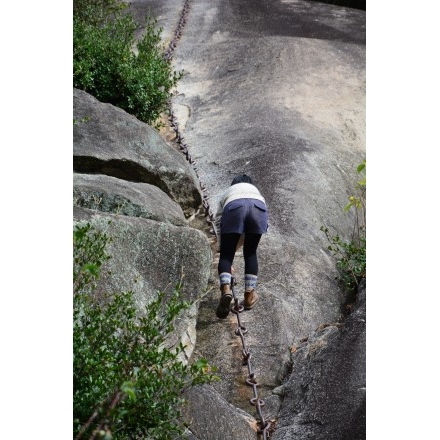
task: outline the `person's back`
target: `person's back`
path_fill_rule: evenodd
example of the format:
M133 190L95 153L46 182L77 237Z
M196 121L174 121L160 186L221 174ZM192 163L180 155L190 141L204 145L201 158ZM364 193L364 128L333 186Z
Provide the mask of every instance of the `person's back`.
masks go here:
M230 186L223 194L219 202L215 220L215 224L220 251L220 257L218 265L218 271L220 283L221 296L216 313L217 317L223 319L228 316L232 299L231 286L231 279L232 265L236 251L242 241L245 266L245 273L244 277L245 285L244 299L242 303L245 309L249 310L255 305L259 298L255 291L258 278L258 269L257 248L262 235L268 231L268 212L264 198L249 176L244 174L235 177Z

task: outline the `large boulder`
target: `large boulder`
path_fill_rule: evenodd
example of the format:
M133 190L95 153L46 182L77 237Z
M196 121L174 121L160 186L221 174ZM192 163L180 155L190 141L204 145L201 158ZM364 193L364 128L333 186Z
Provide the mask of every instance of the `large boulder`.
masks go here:
M187 222L180 206L172 200L159 188L150 184L130 182L109 176L96 174L79 174L75 173L73 177L73 189L74 205L106 212L117 213L124 215L135 217L140 217L152 220L173 224L177 226L186 226Z
M143 182L156 186L162 190L181 206L186 216L190 216L196 212L201 205L202 199L199 182L194 170L181 153L168 144L155 129L137 119L123 110L110 104L102 103L88 93L77 89L73 89L73 117L75 121L73 128L73 163L74 171L79 173L102 174L115 177L133 182Z
M206 236L201 232L187 226L177 226L167 223L136 217L122 216L74 206L73 212L74 226L89 223L97 229L106 232L112 240L107 247L107 251L113 257L104 265L96 290L97 295L131 290L134 294L138 309L142 310L159 291L167 292L172 289L181 281L183 282L182 292L185 300L194 301L202 297L205 292L210 272L212 253ZM191 356L195 341L195 327L197 315L197 304L179 321L175 331L169 342L173 344L179 340L183 340L187 346L186 353L187 357Z
M214 388L208 385L201 385L190 389L185 392L186 404L183 410L186 421L189 425L191 432L190 439L205 440L255 440L257 437L257 425L255 419L245 412L227 402Z
M284 399L282 403L277 426L273 440L307 439L314 440L364 440L366 436L366 285L364 281L360 286L356 303L344 324L322 325L301 344L293 349L292 359L293 367L292 372L283 387Z
M106 251L112 256L103 269L96 290L96 294L133 291L139 312L160 291L170 292L178 283L183 282L182 294L185 300L192 301L200 299L206 291L212 259L210 244L205 234L198 230L190 227L187 218L198 212L201 205L201 194L196 174L181 153L166 143L156 130L113 105L102 103L86 92L73 89L73 100L74 125L73 132L73 213L74 225L90 223L99 230L106 231L112 240ZM196 324L198 305L197 300L189 311L180 317L168 343L172 345L180 341L186 346L183 360L188 360L192 353L196 339Z

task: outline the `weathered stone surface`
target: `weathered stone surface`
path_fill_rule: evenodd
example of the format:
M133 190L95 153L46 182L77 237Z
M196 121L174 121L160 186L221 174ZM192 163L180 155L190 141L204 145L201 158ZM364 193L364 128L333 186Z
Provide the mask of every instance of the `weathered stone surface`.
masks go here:
M159 188L149 184L143 183L130 182L109 176L96 174L79 174L75 173L73 177L73 189L74 205L94 210L135 217L140 217L161 222L169 223L179 226L186 226L187 222L180 206L172 200Z
M105 230L112 239L106 250L112 257L103 268L96 292L118 292L130 290L134 292L137 305L141 310L158 291L171 291L182 278L184 299L191 301L198 299L204 294L210 272L212 253L206 236L198 230L137 217L122 216L78 207L73 208L74 225L89 222L100 230ZM191 355L195 339L194 329L197 316L197 308L193 308L177 323L175 335L182 335L187 343L191 343L186 352L187 358ZM175 341L170 340L170 345Z
M187 216L192 215L201 205L202 200L198 180L194 170L181 153L166 143L156 130L120 109L110 104L102 103L86 92L73 88L73 117L77 122L73 127L73 159L74 171L81 173L98 174L103 174L134 182L142 182L151 184L161 189L180 205Z
M184 409L185 419L192 433L197 439L204 440L255 440L257 436L257 425L255 419L245 412L235 407L222 398L218 392L212 387L208 385L202 385L190 389L185 392L185 396L187 403Z
M107 268L111 273L111 277L103 276L98 288L113 291L133 290L141 300L148 295L164 289L169 285L175 285L183 277L184 291L188 300L194 300L199 297L206 287L210 271L212 256L206 236L199 231L188 227L181 227L141 218L114 215L77 207L73 209L74 223L87 221L107 232L112 237L112 241L107 248L112 257L107 264Z
M242 321L250 331L246 339L263 399L267 402L263 412L270 417L279 412L280 400L284 399L276 434L279 439L359 440L365 438L364 419L365 392L360 385L364 360L361 355L362 337L334 356L348 356L346 393L353 407L352 413L344 404L338 386L344 386L336 366L345 359L332 359L331 348L338 339L350 339L348 320L344 329L331 324L309 337L313 347L298 346L305 359L293 357L296 365L291 375L286 369L291 359L290 347L321 324L337 321L344 298L335 280L335 261L327 250L327 242L319 227L325 224L341 236L352 227L352 217L343 212L352 183L357 177L354 170L365 154L365 12L304 1L239 0L235 2L203 0L192 5L184 33L174 57L175 67L186 71L172 105L193 157L197 160L201 179L209 190L211 207L215 208L216 202L235 174L245 172L250 175L266 197L270 212L270 229L259 246L261 302L253 311L242 313ZM228 422L221 415L240 412L236 407L248 409L252 390L245 385L246 368L241 365L242 354L239 338L234 334L236 319L232 315L222 322L214 316L219 293L217 288L203 299L198 316L197 351L220 369L221 382L205 389L206 394L195 393L188 396L192 427L191 440L231 439ZM167 31L171 30L178 20L177 12L183 1L170 0L137 2L141 16L143 2L149 11L166 11ZM242 254L238 253L234 262L239 283L238 290L241 299L243 269ZM325 400L326 366L332 397ZM217 393L233 405L225 409ZM211 407L219 409L213 418L206 416ZM216 286L215 261L211 271ZM287 376L284 385L271 392ZM322 404L313 401L315 391ZM298 389L294 376L305 388ZM316 381L316 390L308 392ZM317 419L325 425L313 424Z
M228 188L235 174L249 174L266 199L269 209L269 231L262 237L258 250L260 303L251 311L243 313L241 317L248 330L246 338L264 400L284 380L291 347L323 323L337 322L345 298L336 281L335 259L327 249L328 241L320 228L323 224L343 239L348 238L354 223L352 214L343 211L357 178L356 168L365 156L365 12L315 2L262 0L200 0L192 3L183 34L174 53L174 66L187 72L179 82L172 106L192 156L197 162L199 175L210 194L210 205L214 211L223 191ZM218 368L222 381L212 385L228 402L245 410L249 407L249 390L244 383L246 373L241 366L240 340L235 336L236 320L234 315L222 321L214 316L219 294L217 278L215 288L200 304L196 349ZM239 299L243 297L244 254L238 252L234 261ZM175 0L165 0L160 4L176 4ZM215 263L212 272L216 277Z
M335 325L323 326L310 335L306 343L302 344L292 355L293 371L284 386L284 397L276 430L272 440L308 439L313 440L364 440L366 436L366 283L361 284L356 303L352 311L342 326Z

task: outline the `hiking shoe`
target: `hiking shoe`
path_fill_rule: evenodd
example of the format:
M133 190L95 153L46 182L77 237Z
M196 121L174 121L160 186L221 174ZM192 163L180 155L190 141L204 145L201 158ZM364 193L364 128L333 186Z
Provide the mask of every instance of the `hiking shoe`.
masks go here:
M244 295L244 300L241 304L244 308L245 310L249 310L253 308L258 301L259 297L255 291L256 290L250 290L252 291L245 292Z
M225 319L228 315L230 310L230 304L232 300L232 295L229 283L221 286L221 296L216 312L216 316L221 319Z

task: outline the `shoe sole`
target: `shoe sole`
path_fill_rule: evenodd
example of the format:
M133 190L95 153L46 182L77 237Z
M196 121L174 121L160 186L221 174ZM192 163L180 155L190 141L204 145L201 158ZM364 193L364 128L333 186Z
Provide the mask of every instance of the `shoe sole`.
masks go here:
M221 299L216 311L216 315L218 318L223 319L227 317L229 313L230 304L232 300L232 295L222 295Z

